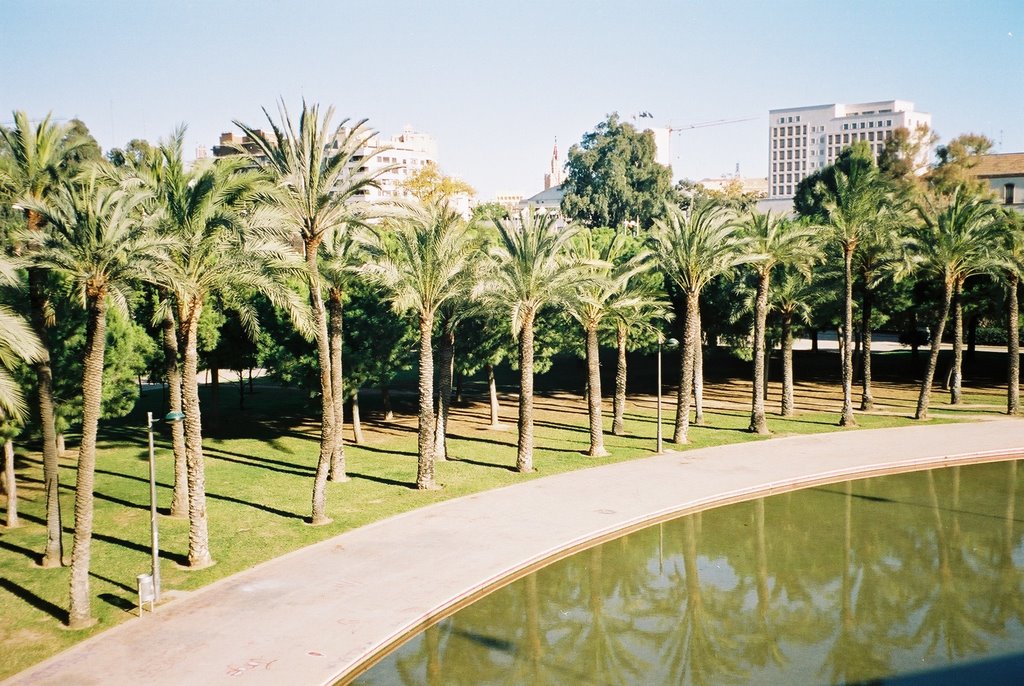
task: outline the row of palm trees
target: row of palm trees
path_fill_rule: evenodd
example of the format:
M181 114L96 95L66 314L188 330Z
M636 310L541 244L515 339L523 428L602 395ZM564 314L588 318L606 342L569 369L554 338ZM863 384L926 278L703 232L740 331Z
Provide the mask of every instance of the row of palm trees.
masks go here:
M342 351L343 303L353 278L376 285L398 312L413 312L419 331L419 408L417 488L435 489L434 461L444 458L444 434L452 364L450 353L435 365L434 332L441 327L450 352L458 323L482 311L500 320L517 342L520 374L517 470L533 471L534 328L543 309L562 308L581 326L587 358L590 456L604 455L598 332L613 331L618 351L613 431L622 434L626 383L625 353L631 336L652 336L672 314L661 283L665 277L686 296L674 442L687 442L691 396L701 403L700 296L712 280L735 276L744 264L755 277L751 431L768 432L764 402L766 319L771 306L780 312L784 330L784 414L792 412L791 326L808 304L809 278L831 245L842 248L846 282L842 424L852 424L852 281L855 268L866 274L877 268L870 254L900 254L899 264L945 278L947 311L969 276L1000 269L1020 280L1020 225L1001 215L987 198L964 191L916 208L917 220L893 200L874 170L853 170L826 191L824 216L815 224L755 213L740 215L717 202L699 202L685 212L673 207L643 242L621 233L558 226L552 216L529 213L492 222L468 222L442 200L411 205L370 206L359 199L386 168L371 172L358 162L372 133L363 122L331 124L333 111L305 105L296 123L282 104L277 119L266 112L270 134L236 121L256 145L239 156L187 167L182 160L182 129L148 153L129 157L121 168L97 161L82 165L73 160L82 143L48 118L34 127L21 112L4 134L0 186L26 222L12 242L27 272L32 325L40 346L18 349L34 365L43 447L49 534L44 563L62 564L56 445L47 350L47 302L71 288L88 314L69 617L72 627L90 624L88 576L96 434L100 412L107 307L125 310L140 285L155 291L171 411L185 411L184 426L174 428L175 480L171 514L189 517L189 567L212 565L206 513L201 410L197 386L199 321L214 297L232 308L251 332L257 329L255 295L266 297L316 344L322 405L320 447L312 491L311 523L325 524L327 481L345 481ZM924 419L945 316L937 329L917 416ZM8 331L3 337L14 350L19 339ZM441 395L435 402L435 376L440 376ZM11 413L18 403L0 398Z

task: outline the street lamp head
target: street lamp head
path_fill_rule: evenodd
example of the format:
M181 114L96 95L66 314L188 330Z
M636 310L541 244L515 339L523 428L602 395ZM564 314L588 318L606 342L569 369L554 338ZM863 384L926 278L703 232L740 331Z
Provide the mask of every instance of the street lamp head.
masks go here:
M178 411L171 411L165 415L164 419L165 421L173 423L181 421L185 418L185 413Z
M665 342L665 347L668 349L673 349L679 346L679 342L676 338L668 338Z

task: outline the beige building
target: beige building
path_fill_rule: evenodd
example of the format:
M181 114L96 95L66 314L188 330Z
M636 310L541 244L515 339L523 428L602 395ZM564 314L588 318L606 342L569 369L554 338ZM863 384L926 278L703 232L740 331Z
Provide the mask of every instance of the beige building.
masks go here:
M986 181L1001 203L1006 206L1024 213L1024 153L984 154L970 171L978 178Z

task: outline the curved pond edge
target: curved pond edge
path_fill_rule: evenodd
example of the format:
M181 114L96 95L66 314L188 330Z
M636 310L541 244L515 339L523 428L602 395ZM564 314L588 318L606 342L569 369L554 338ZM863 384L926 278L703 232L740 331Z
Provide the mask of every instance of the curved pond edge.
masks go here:
M730 503L854 478L1024 457L1024 419L1004 420L815 434L666 454L546 477L433 505L368 525L261 564L162 606L155 615L121 624L15 676L6 683L205 684L234 683L277 683L324 684L349 682L408 637L489 592L555 560L653 523Z

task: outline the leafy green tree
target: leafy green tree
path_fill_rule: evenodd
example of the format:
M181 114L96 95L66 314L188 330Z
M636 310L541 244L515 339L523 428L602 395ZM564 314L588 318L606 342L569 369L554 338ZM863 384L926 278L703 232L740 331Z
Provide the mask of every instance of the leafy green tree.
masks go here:
M434 478L435 437L436 419L433 405L434 383L432 336L438 310L448 302L462 296L472 278L471 260L476 247L464 221L446 202L439 205L408 206L395 220L363 233L359 239L367 254L367 262L359 270L364 276L384 289L397 312L414 311L418 317L419 343L419 411L417 489L438 489Z
M751 263L757 278L757 284L753 333L753 373L751 418L749 430L759 434L768 434L764 402L767 384L765 364L765 335L772 272L777 266L794 268L807 273L820 254L815 242L816 227L791 221L784 217L755 211L746 218L743 225L745 233L749 240L746 249L750 251Z
M472 198L476 193L475 189L469 184L461 179L443 174L435 162L431 161L410 175L400 184L400 188L415 198L427 203L438 203L444 201L450 201L457 196L463 195Z
M562 212L566 217L590 227L601 226L647 230L655 219L663 215L666 201L671 197L671 171L655 161L656 148L653 133L649 131L638 132L631 124L621 121L617 113L612 113L592 131L585 134L581 142L570 147L566 164L567 176L563 189Z
M489 258L476 288L476 295L485 302L508 313L513 337L519 341L518 362L520 376L517 454L517 470L524 473L533 471L533 407L535 322L542 308L566 302L581 277L581 269L569 257L569 245L580 229L573 226L562 229L556 228L553 215L539 215L527 210L518 218L495 222L497 235L488 251Z
M146 198L141 192L128 192L102 181L98 170L93 170L78 182L67 182L43 201L25 201L25 206L38 214L47 227L38 251L31 257L37 266L57 272L72 283L88 314L82 387L83 403L81 446L79 450L75 505L75 529L72 555L68 625L74 629L84 628L96 622L91 612L89 587L97 429L101 411L103 374L108 305L124 310L127 302L127 291L136 279L155 280L166 263L166 246L140 219L138 211Z
M340 230L352 221L352 210L348 203L369 188L375 186L377 177L392 168L385 166L370 172L356 160L374 135L363 120L350 125L346 118L332 132L333 107L328 108L321 120L319 105L304 105L296 129L283 103L279 106L279 123L264 109L271 131L270 135L236 121L236 125L253 141L255 148L249 157L251 163L273 177L276 187L270 198L282 214L285 227L301 237L307 266L307 278L320 373L321 395L321 440L312 498L312 523L318 525L330 522L326 512L326 485L335 451L336 424L331 367L330 336L318 260L319 248L332 232Z
M673 442L686 444L689 425L690 396L693 388L695 348L699 343L696 338L700 294L712 279L721 275L729 275L736 267L755 259L747 250L750 240L743 235L732 211L714 201L694 205L685 213L673 207L666 220L658 220L651 235L653 248L666 274L686 296L686 318L684 323L680 356L680 376Z
M970 171L978 162L981 156L988 153L993 146L993 141L983 135L969 133L958 136L945 145L939 146L936 150L938 161L936 165L927 175L928 186L941 194L952 195L961 185L974 193L982 193L988 191L987 183L983 179L979 179Z
M14 204L24 212L27 229L35 237L43 231L42 217L25 203L38 203L45 199L61 181L71 174L76 163L76 157L89 141L73 134L70 126L53 123L49 114L33 128L25 112L17 111L13 113L14 127L10 129L0 127L2 150L0 157L0 188L4 195L5 204ZM28 271L30 312L30 322L44 349L43 355L33 364L36 377L36 393L43 443L44 488L46 500L47 539L41 563L44 568L63 565L63 548L59 493L58 462L52 389L53 381L47 332L49 304L46 273L38 267L30 267Z
M909 244L918 268L921 272L942 283L943 291L940 314L933 332L930 354L915 413L915 419L926 419L931 390L943 335L952 302L959 293L967 277L986 271L994 266L994 253L998 247L998 208L986 198L962 186L954 191L948 202L938 198L931 198L928 203L917 208L922 224L910 233Z
M874 156L867 142L859 141L843 150L833 164L819 169L808 175L798 183L794 196L794 208L799 216L821 221L826 217L825 200L836 193L837 171L848 177L875 167Z

